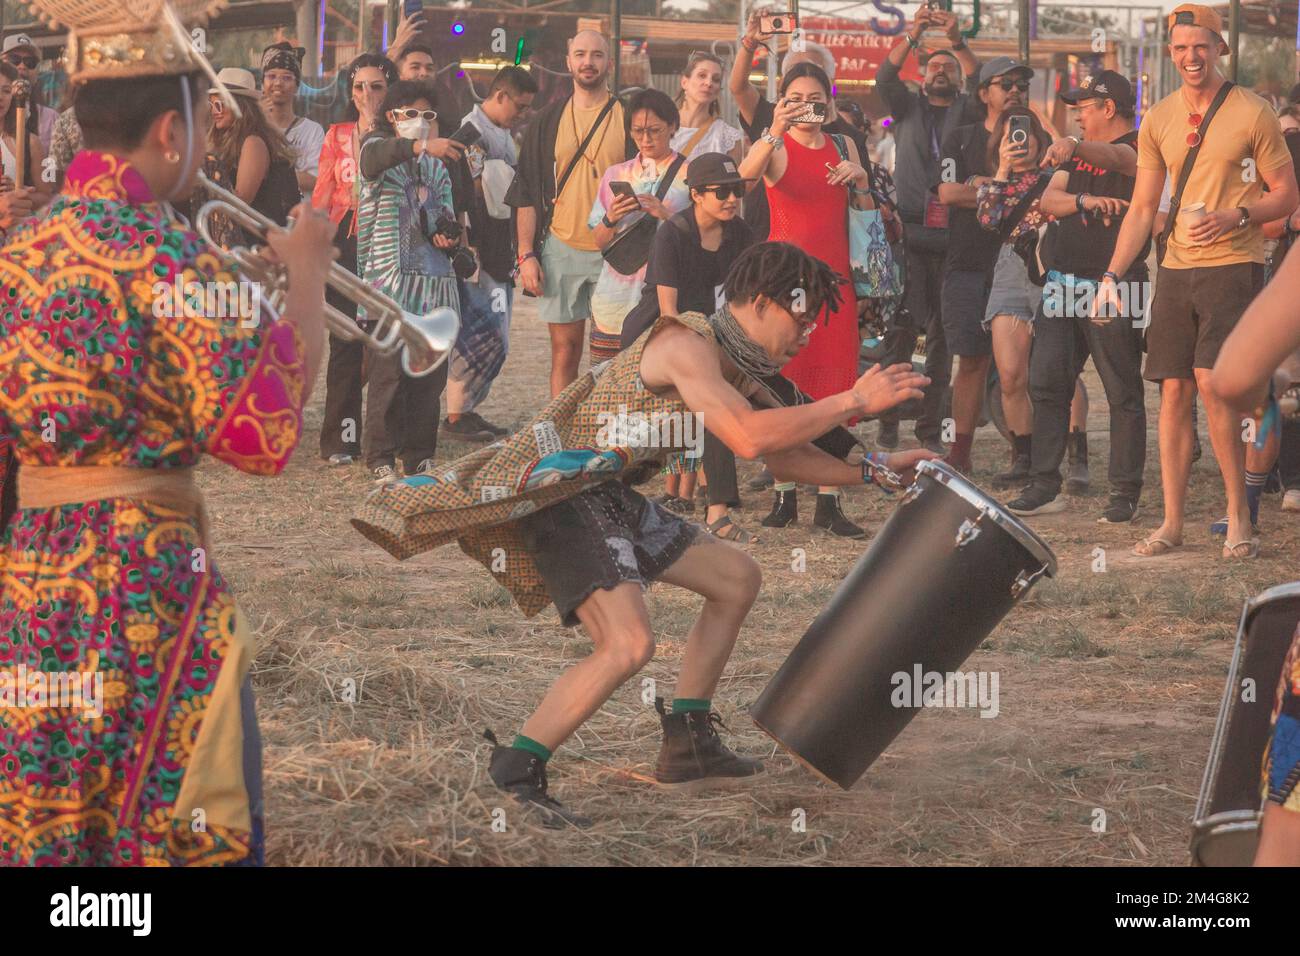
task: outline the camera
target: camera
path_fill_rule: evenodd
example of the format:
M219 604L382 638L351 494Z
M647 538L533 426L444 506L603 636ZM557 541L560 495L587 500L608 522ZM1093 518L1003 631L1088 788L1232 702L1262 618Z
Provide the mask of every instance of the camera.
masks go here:
M467 281L473 276L478 269L478 263L472 251L464 246L457 248L451 256L451 265L458 278Z
M777 14L761 15L759 28L761 33L770 34L792 34L798 27L798 15L791 12Z
M463 231L463 226L451 216L444 213L437 218L435 225L435 234L450 240L457 241L459 240Z

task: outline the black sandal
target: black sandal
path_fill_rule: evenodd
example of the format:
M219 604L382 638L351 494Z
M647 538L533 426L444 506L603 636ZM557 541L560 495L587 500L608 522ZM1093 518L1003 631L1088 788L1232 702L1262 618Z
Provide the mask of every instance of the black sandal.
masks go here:
M718 519L705 525L706 530L709 534L722 540L738 544L752 544L760 542L760 538L735 524L732 520L730 514L725 514ZM723 533L728 528L734 529L732 534Z

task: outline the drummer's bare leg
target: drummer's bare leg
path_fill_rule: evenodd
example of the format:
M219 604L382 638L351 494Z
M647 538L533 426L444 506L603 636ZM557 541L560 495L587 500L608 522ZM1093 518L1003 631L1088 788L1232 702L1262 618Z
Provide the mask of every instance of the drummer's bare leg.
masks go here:
M606 702L616 689L645 666L654 656L655 644L640 584L625 581L612 589L596 590L574 611L594 644L594 650L588 657L569 668L555 681L539 706L521 729L521 734L553 751Z
M761 571L757 562L745 552L710 537L702 536L660 575L659 580L693 591L705 598L704 606L689 634L675 690L676 698L710 700L739 634L740 627L757 597L761 583Z
M1254 866L1282 866L1295 867L1300 866L1300 813L1270 801L1265 803L1261 824L1260 838L1254 862Z

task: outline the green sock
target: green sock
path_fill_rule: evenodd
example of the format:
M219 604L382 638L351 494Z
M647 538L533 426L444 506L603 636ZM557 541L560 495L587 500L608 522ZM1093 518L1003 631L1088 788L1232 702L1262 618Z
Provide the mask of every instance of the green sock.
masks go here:
M517 749L525 751L534 755L545 761L549 760L552 755L552 751L540 743L519 733L515 738L511 746L512 749Z
M674 714L694 712L708 712L710 709L711 701L706 699L699 699L677 698L672 701L671 712Z

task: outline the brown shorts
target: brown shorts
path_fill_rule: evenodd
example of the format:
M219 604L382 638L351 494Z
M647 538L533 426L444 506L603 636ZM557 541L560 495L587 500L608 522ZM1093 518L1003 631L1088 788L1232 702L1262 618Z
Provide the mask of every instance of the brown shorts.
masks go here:
M1172 378L1192 379L1196 368L1211 369L1223 343L1253 299L1263 287L1264 265L1256 263L1236 263L1226 265L1185 269L1161 268L1158 273L1149 327L1146 333L1147 358L1143 377L1151 382Z

